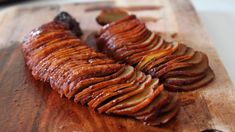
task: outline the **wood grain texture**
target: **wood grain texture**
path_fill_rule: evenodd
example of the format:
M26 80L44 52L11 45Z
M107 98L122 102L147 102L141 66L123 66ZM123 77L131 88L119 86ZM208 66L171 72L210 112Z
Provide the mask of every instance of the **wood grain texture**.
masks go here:
M184 41L190 46L198 50L205 52L209 56L210 64L216 75L216 79L210 84L199 90L192 92L180 94L182 102L181 111L177 118L166 125L159 127L146 126L132 119L112 116L102 115L88 109L87 107L76 104L65 98L60 98L56 92L51 90L47 84L34 80L26 66L22 55L19 41L23 39L24 35L34 28L39 26L44 23L49 21L61 10L67 11L73 15L80 22L82 27L85 31L84 40L88 34L100 28L95 21L95 17L99 11L86 13L85 9L92 6L98 6L111 5L115 3L76 4L60 5L37 7L16 7L5 10L0 13L0 91L0 131L57 131L128 131L178 131L191 132L214 128L225 131L235 131L235 96L234 87L231 82L224 67L198 18L196 13L190 2L186 0L159 0L153 4L162 6L161 10L145 11L137 11L131 12L141 16L154 15L160 21L147 23L148 28L157 32L163 32L167 34L173 33L177 33L180 40ZM118 5L121 3L116 3Z

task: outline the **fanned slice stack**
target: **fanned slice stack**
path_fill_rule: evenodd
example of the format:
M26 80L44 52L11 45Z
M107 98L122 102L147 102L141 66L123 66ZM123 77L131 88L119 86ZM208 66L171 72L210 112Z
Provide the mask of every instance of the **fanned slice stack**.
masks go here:
M189 91L194 90L203 86L207 84L213 80L214 74L209 65L208 58L204 53L195 50L181 43L175 41L169 42L165 41L161 35L153 32L147 29L144 23L137 19L135 15L131 15L124 18L106 25L102 28L98 34L97 39L97 43L99 50L105 53L116 60L125 63L129 64L133 66L137 69L149 74L153 77L158 77L165 86L169 91Z
M154 78L139 71L135 71L133 67L120 64L109 58L105 55L97 52L90 48L77 38L78 32L76 29L71 30L71 24L78 25L74 19L66 13L62 13L53 21L33 30L32 32L27 35L22 43L22 47L26 63L31 70L34 78L49 83L53 89L57 91L61 96L65 96L70 99L74 99L75 102L87 105L92 109L102 113L118 115L122 115L135 118L149 125L157 125L165 123L175 117L179 110L178 100L177 97L165 91L163 85L161 85L158 78Z

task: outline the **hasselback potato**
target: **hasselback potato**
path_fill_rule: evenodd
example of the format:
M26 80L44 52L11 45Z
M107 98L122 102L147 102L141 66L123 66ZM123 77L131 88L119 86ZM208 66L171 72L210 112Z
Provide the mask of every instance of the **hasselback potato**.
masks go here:
M114 59L127 64L134 66L138 70L145 72L147 74L149 74L153 77L159 78L161 83L163 83L167 90L172 91L189 91L194 90L203 86L207 84L212 81L214 77L214 73L210 67L209 64L207 55L199 51L197 51L189 47L182 43L175 41L168 42L159 34L151 31L146 28L145 24L138 19L134 15L130 15L126 17L106 25L100 30L97 36L97 45L99 50L103 52Z
M73 99L75 103L80 103L86 105L90 108L99 112L114 115L123 115L137 119L149 125L157 125L168 122L170 120L179 112L178 98L172 94L165 91L163 85L160 83L158 78L154 78L149 75L145 75L143 72L137 71L131 66L118 63L108 57L104 53L99 53L89 47L78 38L82 33L77 22L68 13L61 13L54 20L35 29L27 35L22 43L22 50L28 67L32 72L33 78L49 83L51 87L61 95L61 97L65 96L69 99Z

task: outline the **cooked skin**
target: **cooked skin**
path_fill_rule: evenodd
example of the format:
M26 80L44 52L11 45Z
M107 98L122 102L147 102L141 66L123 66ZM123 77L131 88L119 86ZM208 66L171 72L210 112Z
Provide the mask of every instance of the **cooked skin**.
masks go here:
M137 69L151 75L152 77L156 77L160 79L160 82L167 86L168 91L189 91L197 89L207 84L213 80L215 76L209 65L207 56L203 53L195 50L189 47L182 43L176 41L168 42L162 38L160 34L152 32L148 30L144 23L132 15L126 17L115 22L109 24L102 28L97 37L97 45L100 50L101 51L116 60L133 66ZM146 33L151 34L147 36L140 35ZM136 24L130 25L131 22L135 22Z
M100 13L96 18L97 23L101 25L105 25L112 22L122 18L129 15L128 14L125 10L124 10L117 8L110 8L106 9L103 9Z
M179 111L178 104L170 103L172 99L168 97L168 93L164 90L164 86L160 83L158 78L153 78L149 75L145 75L142 71L136 71L133 67L118 63L114 60L107 57L105 54L96 52L81 41L78 37L80 31L70 27L77 27L76 20L64 12L51 22L43 25L27 35L22 43L22 48L26 63L32 74L35 79L49 83L52 88L59 93L61 97L66 97L69 99L73 99L75 103L80 103L87 106L91 109L99 112L114 115L122 115L134 118L150 125L154 124L165 123L176 115L172 116L172 111ZM148 112L145 112L145 107L151 110L150 112L155 114L154 115L149 122L141 119L147 117ZM142 32L144 25L141 25L137 31L138 35L146 35L145 40L150 36L146 31ZM134 22L134 15L125 20L127 20L131 23L139 23L136 19ZM118 33L120 29L115 29L109 33ZM151 48L147 46L155 46L149 44L145 44L146 50ZM110 25L122 25L121 21ZM163 120L162 116L167 114L167 118ZM162 109L163 115L161 115L158 111ZM119 36L124 36L121 32ZM109 34L103 36L109 37ZM65 19L61 16L65 15ZM141 114L142 118L138 118ZM170 110L163 110L169 108ZM127 28L129 31L130 27Z
M117 25L122 24L123 24L123 22L124 22L130 21L135 19L137 17L134 15L130 15L126 17L125 17L122 19L120 19L109 24L103 27L100 31L100 33L102 33L106 31L108 31L106 30ZM124 23L124 25L125 24L127 23Z
M177 91L189 91L199 88L197 87L201 87L209 83L213 80L214 76L214 75L213 71L209 68L206 73L205 77L203 79L195 81L194 82L190 84L180 85L174 85L166 83L165 84L166 89L167 89L171 91L175 91L173 90L177 89Z

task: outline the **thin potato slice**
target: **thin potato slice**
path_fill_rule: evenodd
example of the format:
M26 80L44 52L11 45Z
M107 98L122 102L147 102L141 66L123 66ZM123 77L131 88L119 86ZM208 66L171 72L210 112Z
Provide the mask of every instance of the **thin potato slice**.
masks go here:
M134 117L135 115L135 118L139 120L143 120L147 117L152 115L156 113L159 113L162 107L163 106L169 103L170 99L169 101L170 98L169 93L168 93L164 91L156 98L155 98L151 104L145 108L142 109L133 114Z
M187 62L194 64L194 66L186 68L176 69L178 70L171 71L162 76L161 78L164 79L171 77L184 76L188 76L188 77L200 75L206 72L209 67L208 61L208 57L207 59L206 55L202 54L198 54L198 57L194 57L198 59L193 59Z
M214 72L209 68L207 71L206 75L203 79L192 84L177 86L179 85L173 85L165 83L164 86L165 86L167 90L172 91L191 91L203 86L207 84L213 80L215 75L214 76Z
M79 93L75 95L75 99L74 100L75 102L79 102L82 98L82 97L92 95L90 94L96 91L104 88L110 85L115 84L122 82L124 82L131 77L134 73L134 68L130 66L128 66L122 74L116 78L106 81L93 85L90 86Z
M158 86L159 82L159 80L153 79L151 82L145 85L144 91L131 97L132 98L129 98L119 103L110 109L107 111L109 111L116 114L121 114L121 111L119 110L123 110L125 114L129 109L127 109L127 111L124 110L127 108L129 108L135 105L139 104L139 103L147 98L149 97L147 96L151 96L154 91L154 87L155 88ZM160 91L156 90L156 94ZM149 100L153 100L151 99L154 98L154 94L153 97ZM159 90L161 91L161 87Z
M127 99L132 97L138 94L143 92L145 90L146 86L148 86L152 81L152 80L151 76L147 75L147 77L145 81L139 85L139 87L135 90L129 93L119 97L111 101L109 105L112 105L113 107L105 111L107 114L111 114L113 110L117 109L116 108L115 106L121 102L126 100Z
M205 74L201 74L199 75L198 75L190 77L184 76L174 77L170 77L164 80L165 83L173 85L180 85L178 86L183 85L188 85L196 82L202 79L207 75Z
M129 94L127 93L118 99L113 99L113 100L108 102L102 106L101 105L98 109L98 112L101 113L107 110L122 100L123 100L134 95L141 90L136 90L135 89L135 93L134 91L129 93ZM143 84L142 83L146 80L146 76L141 72L138 72L137 79L136 77L136 82L137 82L134 87L136 86L136 89L137 89L141 88Z
M142 59L135 68L138 70L142 70L143 67L153 59L159 58L165 56L173 51L169 50L163 50L161 51L160 51L157 53L149 55L143 57Z
M153 115L150 117L146 119L145 120L145 124L148 125L154 126L162 124L164 124L173 118L177 115L180 109L178 106L174 109L173 110L161 115Z
M118 20L109 24L110 25L105 26L104 25L100 31L100 34L104 33L105 31L109 29L115 27L113 26L117 27L121 26L119 25L122 24L131 20L136 19L136 16L134 15L130 15L126 17Z
M90 100L88 104L89 108L94 109L98 107L102 102L111 97L116 96L118 95L127 93L136 89L136 87L135 87L131 84L129 83L125 83L127 84L118 84L108 88L109 90L101 92L97 95L91 100Z
M77 83L73 85L72 84L69 86L65 88L62 88L66 97L71 98L72 96L73 95L78 92L79 92L88 87L91 85L95 85L94 84L102 82L108 80L115 78L124 72L124 68L121 68L120 70L110 75L102 77L96 77L90 78L80 81Z
M161 108L160 111L161 114L164 113L168 112L176 108L180 102L179 101L178 96L172 96L171 94L171 98L168 104Z
M113 113L118 114L124 115L128 115L134 113L147 106L163 91L163 85L161 85L158 87L151 93L141 101L139 101L139 103L133 106L129 107L125 107L124 109L120 109L113 111ZM153 85L151 86L149 87L157 87Z

